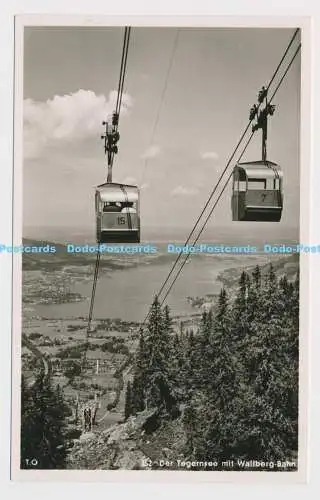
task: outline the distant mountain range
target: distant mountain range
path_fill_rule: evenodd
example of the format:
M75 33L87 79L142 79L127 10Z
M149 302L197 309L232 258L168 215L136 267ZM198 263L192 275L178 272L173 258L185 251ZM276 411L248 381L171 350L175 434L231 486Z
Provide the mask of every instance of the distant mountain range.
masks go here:
M66 266L94 266L96 259L96 252L90 253L89 252L83 253L68 252L66 244L61 243L54 241L23 238L23 245L31 247L47 247L48 251L52 246L56 252L37 252L23 253L22 260L22 264L23 270L35 270L52 271L59 270ZM167 253L167 244L156 243L155 245L158 249L157 253L152 254L148 253L140 253L134 255L114 253L101 253L100 268L114 270L135 267L139 265L152 263L159 265L169 262L173 262L178 254ZM280 267L285 264L292 263L297 267L299 260L298 255L293 255L292 258L287 257L278 261ZM224 259L232 254L216 254L215 259ZM233 275L232 267L229 272L224 275L227 280ZM217 238L214 243L218 244L227 243L225 239L221 238L219 242ZM242 242L232 242L232 244L239 245L249 244L242 239ZM250 244L259 245L261 240L257 242L252 237ZM274 239L271 244L280 244L279 240ZM206 257L205 253L196 255L196 257ZM98 246L94 242L88 245ZM83 240L80 245L87 244ZM238 275L238 265L235 269ZM173 239L170 241L178 241Z
M58 270L66 266L83 266L94 265L96 257L96 253L68 253L66 245L46 240L38 240L26 238L23 238L23 245L33 247L54 247L57 252L50 252L46 253L42 252L37 252L23 253L22 260L22 266L23 270L38 270L51 271ZM100 266L104 268L114 269L120 269L124 267L118 262L118 263L109 256L101 256Z
M218 243L240 245L246 244L261 245L268 243L275 244L299 242L299 231L298 227L289 227L282 224L268 223L247 223L243 222L239 223L234 222L229 226L210 225L205 229L199 241L210 243ZM37 240L48 240L60 243L95 244L95 228L67 227L39 226L37 227L25 227L23 231L25 238ZM152 243L166 242L169 243L178 243L185 242L192 228L192 223L195 221L190 221L190 225L183 227L158 227L142 226L141 233L142 241ZM193 239L198 234L195 231Z
M288 280L294 280L299 269L299 254L293 254L280 257L277 261L272 261L272 265L275 273L279 277L285 274ZM225 270L219 274L217 278L224 286L228 288L238 286L239 276L239 267L234 267ZM267 274L270 268L270 263L259 265L262 275ZM250 275L255 267L255 265L247 266L246 270Z

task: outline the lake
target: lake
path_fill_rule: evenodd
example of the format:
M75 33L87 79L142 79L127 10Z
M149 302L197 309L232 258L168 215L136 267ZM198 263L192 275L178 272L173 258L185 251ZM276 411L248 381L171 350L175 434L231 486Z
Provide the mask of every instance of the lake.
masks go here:
M142 321L147 313L150 304L166 278L177 255L172 255L172 259L159 263L144 264L141 260L141 264L137 267L100 273L97 286L93 318L119 318L129 321ZM277 258L276 256L254 254L256 255L240 255L218 256L199 255L193 256L185 266L169 295L167 301L174 315L196 312L189 304L186 299L187 296L201 296L218 293L222 285L217 279L217 275L225 269L233 267L239 268L239 276L242 269L258 263L263 264ZM36 314L45 317L55 319L68 319L88 315L92 286L92 280L75 282L72 286L70 291L79 293L88 299L82 302L48 305L44 304L28 307L29 311L25 311L25 316L32 316ZM175 270L179 269L180 261Z

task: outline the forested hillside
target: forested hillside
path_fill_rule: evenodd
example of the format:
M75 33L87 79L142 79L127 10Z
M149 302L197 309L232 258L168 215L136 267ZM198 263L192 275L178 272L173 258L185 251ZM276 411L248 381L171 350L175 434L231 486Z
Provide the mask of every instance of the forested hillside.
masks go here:
M162 308L156 297L153 303L147 324L140 331L139 343L127 383L123 422L104 432L95 427L91 436L86 441L76 440L72 444L66 430L67 413L60 389L53 390L49 381L44 382L40 376L31 388L22 383L21 467L30 467L28 460L35 456L37 461L32 468L73 468L82 469L149 468L178 469L179 460L203 464L192 466L191 470L226 470L226 460L228 470L257 470L250 461L273 463L290 461L294 466L274 465L276 470L295 470L298 446L298 378L299 356L299 276L290 282L286 277L277 277L272 265L263 276L258 265L252 274L242 272L236 292L229 296L227 290L222 288L215 312L203 313L199 331L183 330L179 333L174 332L168 307ZM260 466L258 470L270 470L269 466ZM158 466L164 458L166 463Z
M217 461L236 460L233 468L237 469L237 460L262 460L266 461L293 460L296 456L298 444L298 365L299 309L299 279L289 283L285 276L278 280L272 267L262 278L258 265L251 277L244 271L240 278L237 296L230 302L226 289L221 289L217 313L204 313L199 334L195 335L190 332L178 335L171 334L169 309L161 310L157 297L153 303L147 330L140 333L140 343L134 366L134 378L127 391L126 417L153 406L158 409L157 429L179 419L183 427L183 439L169 455L172 461L181 456L188 460L201 461Z

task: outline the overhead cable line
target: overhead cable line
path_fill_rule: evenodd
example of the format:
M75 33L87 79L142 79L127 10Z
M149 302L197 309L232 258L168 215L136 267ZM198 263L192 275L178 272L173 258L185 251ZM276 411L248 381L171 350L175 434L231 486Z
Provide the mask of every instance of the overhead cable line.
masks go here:
M164 100L167 90L170 76L176 51L180 32L180 28L178 28L174 41L171 56L167 70L163 88L162 91L159 104L156 115L153 127L149 144L149 148L151 147L154 141L155 135L160 118L161 113ZM146 157L145 160L142 173L140 183L140 187L143 181L147 166L150 158Z
M116 106L115 112L113 114L112 122L113 128L112 132L117 134L118 130L121 109L123 93L124 83L126 73L127 61L129 45L131 31L131 27L125 27L124 39L121 60L119 81L118 88ZM110 155L109 162L112 169L114 159L115 151L113 150ZM106 141L108 137L108 132L106 130Z
M193 246L197 243L207 224L212 215L212 214L228 184L232 176L232 170L226 181L221 192L205 220L197 236L191 246ZM284 73L272 95L269 101L270 105L280 87L292 64L294 60L301 48L301 42L297 48L288 65ZM189 257L191 253L190 250L186 255L173 281L161 302L161 306L169 294L172 288L180 274ZM238 160L238 164L239 163L247 148L255 132L252 132ZM183 253L181 251L180 255ZM160 289L163 290L163 287Z
M241 144L254 118L251 118L249 122L241 136L235 148L218 180L205 205L195 223L184 245L187 246L191 239L191 238L200 222L216 191L229 166ZM266 89L268 91L278 73L280 68L290 49L300 29L296 29L277 67L272 76ZM158 299L159 298L173 273L182 255L186 255L181 251L178 255L166 279L157 294ZM299 45L291 59L286 69L269 102L273 99L284 79L301 47L301 42ZM212 214L217 202L216 202L210 212L196 239L198 242L199 237ZM184 266L190 254L190 252L185 259L183 264L179 269L173 283L170 287L169 291L171 291L172 287ZM231 173L217 201L220 199L222 194L232 175ZM245 151L253 135L252 133L240 157L241 158ZM141 326L143 327L148 318L150 313L150 308ZM164 299L161 302L162 305L169 292L167 292ZM257 111L261 105L260 101L257 106Z
M116 108L116 112L119 116L120 115L122 100L124 83L126 71L128 53L130 37L131 29L130 27L126 27L125 30L124 41L122 55L122 59L121 64L119 81Z
M197 236L191 245L194 246L197 242L201 235L204 230L207 223L212 215L213 212L221 198L232 176L232 171L231 171L218 197L206 218ZM174 285L180 274L189 257L191 253L190 250L186 255L176 274L173 281L170 286L160 304L162 306ZM255 132L252 132L241 154L238 159L238 162L240 162Z
M232 161L244 138L249 129L252 122L254 119L253 117L249 122L241 136L235 148L226 165L209 197L196 221L184 244L185 247L188 244L198 225L202 217L210 203L224 175ZM293 43L300 29L297 29L294 33L289 43L287 48L284 53L269 83L266 90L268 91L276 76L281 66ZM182 255L182 252L180 252L177 257L165 281L159 291L158 296L162 293L163 290L170 278L180 259ZM262 103L258 103L257 110L258 110Z
M128 53L131 29L130 27L125 27L123 46L121 60L116 106L112 121L112 134L117 133L118 131L119 120L122 102L124 83L126 71ZM91 329L95 298L100 262L101 253L100 252L100 246L98 246L93 282L90 304L86 334L86 342L82 360L82 368L84 368L86 361L87 352L89 344L89 336ZM115 152L114 148L109 155L108 153L108 165L112 172L113 161ZM108 150L107 149L108 133L108 124L104 122L106 126L106 135L104 136L105 142L105 154Z
M99 269L101 253L100 252L100 247L98 247L98 250L96 259L94 275L92 291L91 297L90 304L86 334L86 341L85 348L82 361L82 368L84 368L86 361L87 352L89 345L89 335L91 330L91 326L94 306L95 298Z
M295 58L299 52L301 48L301 44L300 42L285 71L285 72L280 80L271 97L269 101L269 103L271 103L275 96L278 91L278 90L287 74L290 69Z

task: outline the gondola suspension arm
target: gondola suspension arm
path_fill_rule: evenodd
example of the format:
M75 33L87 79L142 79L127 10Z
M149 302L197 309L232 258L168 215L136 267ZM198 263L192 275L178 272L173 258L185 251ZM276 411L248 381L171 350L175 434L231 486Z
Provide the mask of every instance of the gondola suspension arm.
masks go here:
M126 26L125 30L122 54L118 90L117 95L116 108L113 113L111 123L103 120L102 124L105 128L105 133L101 137L104 141L104 150L107 157L108 174L107 175L107 183L112 183L112 171L114 155L118 153L118 148L117 144L120 138L120 135L118 129L122 101L124 82L126 71L127 60L131 28Z
M254 132L261 128L262 132L262 161L267 163L267 139L268 119L268 115L273 116L275 109L275 105L268 102L267 93L268 95L268 89L263 86L259 92L258 97L259 107L265 100L265 107L258 112L258 106L254 105L250 110L249 119L252 120L256 118L256 123L252 127L252 132Z

